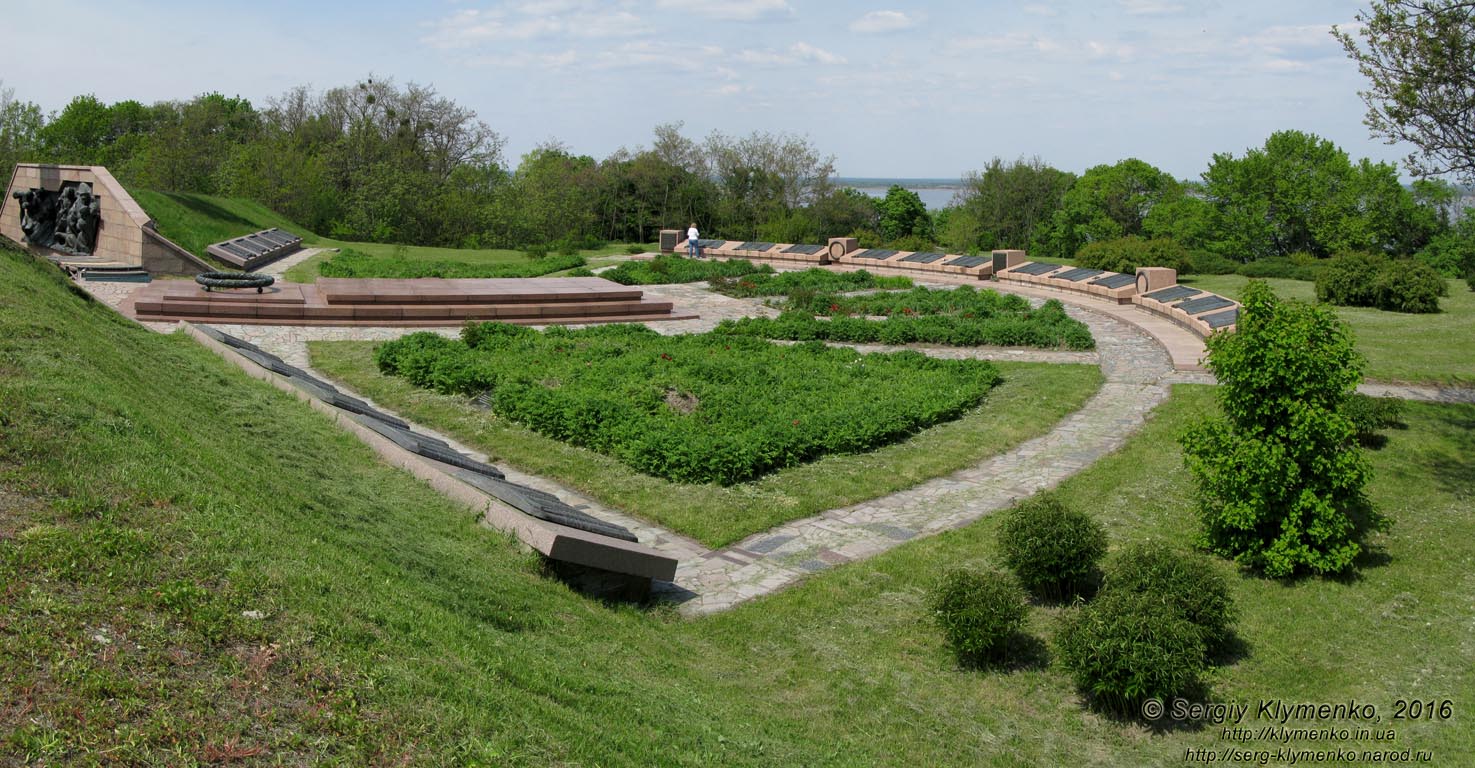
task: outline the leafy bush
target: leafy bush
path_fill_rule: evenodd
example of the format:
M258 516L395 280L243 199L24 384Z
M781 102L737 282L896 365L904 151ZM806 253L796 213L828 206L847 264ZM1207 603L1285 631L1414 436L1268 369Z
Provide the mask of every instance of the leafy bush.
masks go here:
M577 267L566 272L565 276L572 277L591 277L596 276L594 272L587 267Z
M605 278L624 285L647 285L685 283L729 277L737 277L754 274L770 274L775 271L768 265L756 265L746 260L691 259L673 254L663 254L649 261L626 261L600 275Z
M1375 442L1380 431L1401 424L1403 409L1403 402L1397 398L1375 397L1355 393L1344 403L1343 414L1352 421L1356 439L1365 446Z
M1240 264L1209 251L1193 251L1188 258L1186 272L1193 274L1206 275L1215 275L1234 274L1241 265Z
M1360 378L1362 363L1347 327L1325 306L1280 301L1263 281L1251 281L1243 291L1243 304L1236 334L1216 334L1208 338L1208 366L1221 383L1217 391L1223 414L1194 426L1181 438L1186 463L1199 484L1199 511L1204 527L1203 542L1211 550L1278 578L1305 571L1321 574L1349 571L1362 548L1361 539L1370 531L1386 527L1386 521L1372 509L1362 490L1369 476L1366 461L1353 440L1354 424L1342 411Z
M1298 262L1286 257L1267 257L1236 266L1236 273L1251 278L1269 278L1314 281L1320 271L1320 266Z
M556 327L540 332L508 323L468 323L459 342L427 333L411 334L380 346L375 356L382 372L443 393L472 396L487 393L494 413L542 434L611 456L641 471L680 482L733 484L829 454L860 452L900 440L930 426L956 418L979 404L999 379L996 367L984 361L933 359L916 352L863 355L853 350L808 343L783 347L757 339L711 334L668 336L638 325L604 325L578 330Z
M640 244L631 244L626 246L626 253L630 255L635 255L645 253L647 250L645 246Z
M1142 702L1150 698L1167 699L1194 688L1205 665L1206 650L1201 631L1173 605L1149 593L1123 590L1099 596L1095 601L1066 615L1057 638L1060 661L1080 689L1090 695L1096 705L1122 716L1138 712Z
M1392 260L1377 254L1351 252L1335 256L1320 273L1316 286L1318 298L1334 305L1373 307L1390 311L1417 313L1439 312L1438 298L1448 294L1448 286L1444 278L1429 265L1417 260Z
M791 291L789 309L776 318L752 317L720 322L716 332L779 339L892 344L922 343L955 346L999 345L1084 350L1094 349L1094 341L1085 325L1069 317L1061 303L1053 299L1033 311L1022 297L962 286L953 290L918 288L905 292L885 292L859 296L817 295L801 303ZM828 320L818 318L816 314L830 316ZM868 319L884 315L886 319Z
M549 252L549 247L545 245L530 245L525 250L525 255L530 258L535 259L541 259L546 257Z
M1179 552L1160 542L1148 542L1130 545L1107 563L1101 594L1105 595L1121 592L1134 592L1149 595L1171 606L1183 617L1198 627L1207 650L1212 652L1222 647L1231 635L1236 612L1227 581L1208 559L1200 555Z
M1076 253L1075 260L1078 267L1097 269L1129 274L1133 274L1138 267L1170 267L1183 274L1189 271L1190 265L1187 251L1177 241L1167 238L1144 239L1137 236L1128 236L1115 239L1092 242L1084 246Z
M815 268L805 270L777 273L752 273L734 277L717 277L710 280L710 287L713 291L740 298L785 295L793 296L795 290L807 291L813 294L883 289L911 288L914 284L910 278L902 276L877 276L863 269L852 272L836 272Z
M1387 261L1386 257L1364 252L1349 252L1333 256L1316 281L1316 291L1318 299L1335 305L1372 307L1377 305L1377 293L1374 287L1377 277L1385 268Z
M936 243L926 237L915 234L909 234L888 242L887 247L896 250L918 252L933 251L937 249Z
M535 259L529 262L507 263L472 263L453 261L410 260L402 258L371 256L348 247L320 265L320 274L325 277L346 278L491 278L534 277L585 265L584 258L576 256L559 256Z
M1390 261L1388 265L1375 279L1376 306L1383 310L1411 313L1436 313L1440 311L1439 298L1448 295L1448 285L1444 277L1426 263L1409 260Z
M948 642L960 656L978 659L997 659L1004 654L1011 636L1019 630L1027 613L1026 595L1012 578L999 572L956 569L946 573L931 595L930 607Z
M1041 598L1055 600L1082 594L1087 591L1095 577L1097 564L1107 550L1106 530L1087 514L1067 507L1051 494L1040 494L1020 502L1007 512L999 532L999 545L1005 563L1015 574L1024 587Z

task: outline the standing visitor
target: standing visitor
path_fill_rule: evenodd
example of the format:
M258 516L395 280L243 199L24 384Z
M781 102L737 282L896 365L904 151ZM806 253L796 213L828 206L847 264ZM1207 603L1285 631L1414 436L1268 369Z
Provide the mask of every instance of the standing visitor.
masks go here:
M701 255L699 239L699 234L696 223L692 222L688 229L688 255L693 258L700 259Z

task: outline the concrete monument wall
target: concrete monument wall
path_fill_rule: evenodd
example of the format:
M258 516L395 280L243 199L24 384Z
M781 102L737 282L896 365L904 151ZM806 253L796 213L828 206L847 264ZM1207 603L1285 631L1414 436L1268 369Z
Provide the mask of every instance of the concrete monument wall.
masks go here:
M0 204L0 233L33 253L64 263L79 260L71 255L32 245L27 242L21 227L21 204L12 194L33 189L59 191L65 183L89 183L101 207L92 260L143 268L153 274L193 275L212 270L210 265L158 233L153 222L105 167L40 164L17 164Z

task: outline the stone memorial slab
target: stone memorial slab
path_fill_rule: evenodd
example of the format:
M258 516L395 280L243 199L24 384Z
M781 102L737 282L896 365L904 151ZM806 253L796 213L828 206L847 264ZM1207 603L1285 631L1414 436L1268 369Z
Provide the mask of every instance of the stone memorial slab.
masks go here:
M888 259L900 252L892 249L867 249L854 254L855 258L860 258L882 260Z
M756 241L748 241L737 246L736 250L744 251L763 252L770 250L775 246L776 243Z
M1185 286L1177 285L1144 294L1145 298L1165 303L1175 301L1189 297L1198 295L1203 292L1197 289L1192 288Z
M1099 276L1105 273L1105 270L1086 268L1073 268L1058 274L1052 275L1053 278L1076 282Z
M1236 324L1238 319L1238 308L1215 313L1202 316L1198 319L1202 321L1212 329L1217 329Z
M1032 262L1012 268L1011 267L1010 272L1037 276L1046 274L1055 270L1059 269L1062 265L1043 262Z
M991 257L979 256L967 256L965 255L944 263L946 266L969 267L976 267L990 262Z
M900 260L903 262L908 262L926 264L932 263L940 259L944 258L945 254L940 252L916 252Z
M1107 276L1093 280L1088 284L1099 286L1110 289L1114 289L1126 287L1135 283L1136 279L1135 275L1121 274L1112 274Z
M796 244L785 249L782 253L787 253L807 255L815 255L826 249L825 246L816 245Z
M1175 308L1180 309L1189 315L1196 315L1234 306L1234 302L1213 294L1209 294L1189 300L1177 304Z

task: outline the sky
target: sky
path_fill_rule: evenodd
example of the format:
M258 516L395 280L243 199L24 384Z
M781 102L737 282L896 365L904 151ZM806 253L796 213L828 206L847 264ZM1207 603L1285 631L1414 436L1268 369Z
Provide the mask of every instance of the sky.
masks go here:
M655 125L680 121L688 138L762 131L804 136L847 177L955 178L994 158L1036 157L1071 172L1136 156L1180 178L1198 178L1215 153L1242 154L1277 130L1298 129L1330 139L1354 156L1397 162L1412 149L1372 139L1362 121L1365 81L1329 32L1333 24L1352 30L1363 3L1340 0L1095 0L1091 2L806 2L802 0L655 0L647 2L432 0L428 2L151 2L55 0L12 4L3 15L11 33L0 47L0 81L20 99L57 111L76 95L90 93L107 102L186 99L211 90L246 97L259 107L298 84L322 90L372 77L428 85L476 113L506 140L506 162L550 140L599 159L622 147L649 146Z

